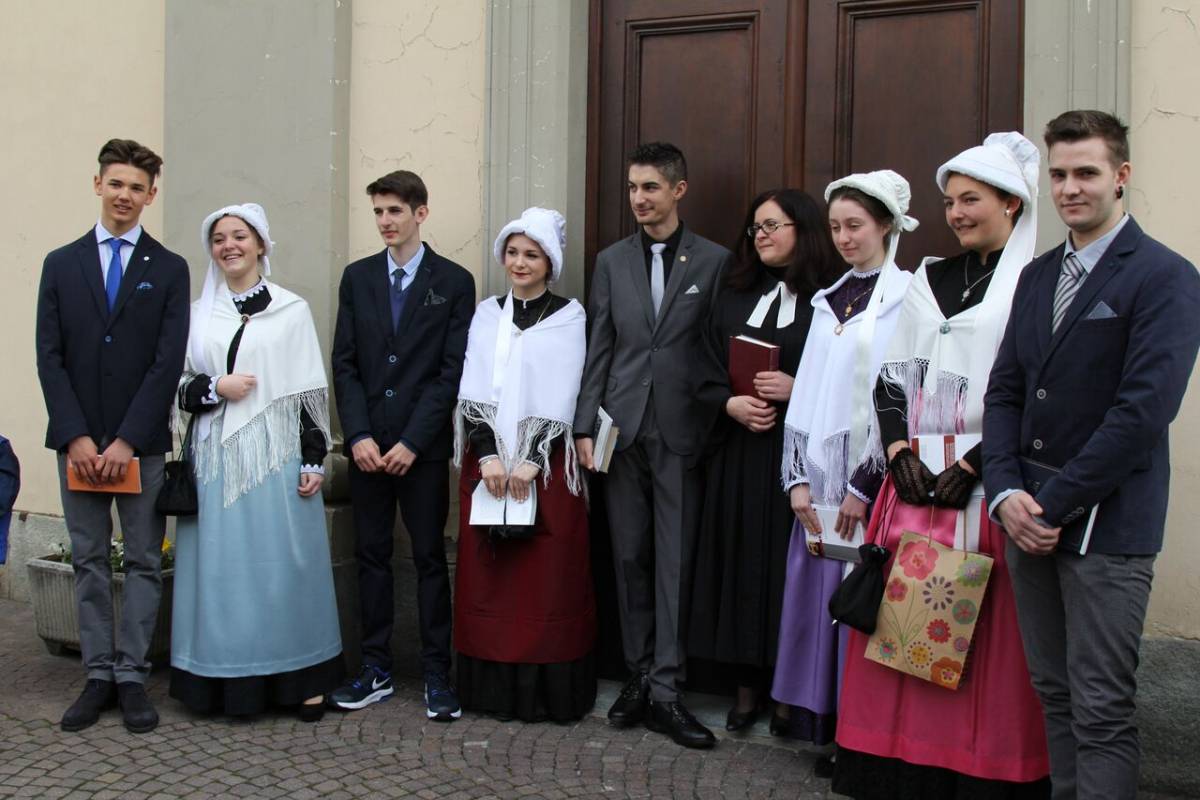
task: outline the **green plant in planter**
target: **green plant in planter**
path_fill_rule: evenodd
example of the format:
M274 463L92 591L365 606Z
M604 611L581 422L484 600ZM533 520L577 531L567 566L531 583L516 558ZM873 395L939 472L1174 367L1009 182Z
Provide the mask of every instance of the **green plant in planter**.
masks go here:
M109 555L111 568L114 573L125 573L127 570L125 562L125 548L123 539L113 538L111 544ZM162 547L161 564L160 569L165 570L173 568L174 560L174 544L164 537ZM69 546L59 545L59 559L62 564L72 564L72 554Z

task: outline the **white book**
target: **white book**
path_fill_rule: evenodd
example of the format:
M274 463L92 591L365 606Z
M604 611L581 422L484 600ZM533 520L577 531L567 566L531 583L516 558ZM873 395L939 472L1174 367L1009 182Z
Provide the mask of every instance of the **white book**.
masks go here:
M598 411L597 433L594 441L593 452L593 459L595 468L597 472L607 473L609 468L619 433L619 428L615 426L611 417L601 406Z
M486 485L481 481L473 491L469 524L482 527L508 525L517 526L534 524L537 504L535 483L531 483L529 494L525 501L519 503L507 491L502 498L495 498L487 489Z
M813 504L823 531L819 534L805 528L807 546L810 553L816 556L857 563L861 560L858 549L864 542L864 531L862 526L856 523L853 537L849 540L844 539L836 532L835 527L839 512L839 506Z

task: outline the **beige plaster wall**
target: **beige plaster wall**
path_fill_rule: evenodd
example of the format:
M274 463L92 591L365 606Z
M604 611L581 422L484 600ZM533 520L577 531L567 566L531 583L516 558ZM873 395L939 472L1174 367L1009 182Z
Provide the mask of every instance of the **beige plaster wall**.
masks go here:
M349 218L350 260L360 258L381 248L365 186L373 179L396 169L408 169L422 176L430 193L430 214L421 235L437 252L473 271L479 284L485 230L483 221L486 34L486 4L475 0L437 0L427 3L398 3L391 0L354 0L350 105Z
M4 111L4 147L0 149L0 173L7 175L8 190L0 194L0 218L5 220L6 245L0 252L0 273L6 281L0 295L0 363L5 399L0 405L0 432L11 439L22 465L21 511L61 514L54 455L43 447L46 415L36 374L34 339L36 293L44 254L81 236L98 218L99 202L92 189L97 153L108 137L133 138L163 154L164 10L161 0L110 0L104 4L51 0L37 3L6 4L5 23L0 29L0 104ZM156 201L142 217L147 230L160 237L162 228L161 204ZM168 157L159 192L170 192L171 163ZM122 20L117 31L113 19Z
M1195 187L1200 186L1200 98L1195 87L1200 85L1200 0L1173 0L1169 2L1136 1L1133 5L1132 36L1131 139L1133 171L1130 209L1147 232L1196 263L1200 263L1200 226L1196 214ZM1193 373L1190 389L1171 432L1172 485L1165 550L1156 562L1156 575L1146 633L1200 638L1200 478L1200 371Z

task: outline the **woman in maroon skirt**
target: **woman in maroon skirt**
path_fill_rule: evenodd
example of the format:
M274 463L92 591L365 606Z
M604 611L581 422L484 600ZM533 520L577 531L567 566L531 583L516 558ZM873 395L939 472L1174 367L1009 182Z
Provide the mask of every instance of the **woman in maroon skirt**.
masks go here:
M596 635L595 608L589 558L587 511L571 428L585 355L585 315L580 303L551 294L547 285L561 274L564 220L558 212L532 207L500 231L493 253L510 278L511 291L482 301L473 318L456 413L456 462L460 467L460 516L454 621L459 693L463 707L505 719L570 721L581 718L595 705L596 681L593 653ZM471 525L473 505L495 510L504 503L506 521ZM536 508L532 526L512 522L531 502Z

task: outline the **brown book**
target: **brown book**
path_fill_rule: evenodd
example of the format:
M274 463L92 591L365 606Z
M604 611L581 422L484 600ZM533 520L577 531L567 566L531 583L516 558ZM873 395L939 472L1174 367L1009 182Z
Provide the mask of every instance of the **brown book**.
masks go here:
M732 391L734 396L746 395L759 397L754 388L754 378L758 372L778 370L780 353L780 346L745 336L731 336L729 350L729 374Z
M142 490L140 471L140 460L135 456L129 463L124 478L115 482L91 484L77 474L76 470L68 464L67 473L67 485L69 490L121 494L140 494Z

